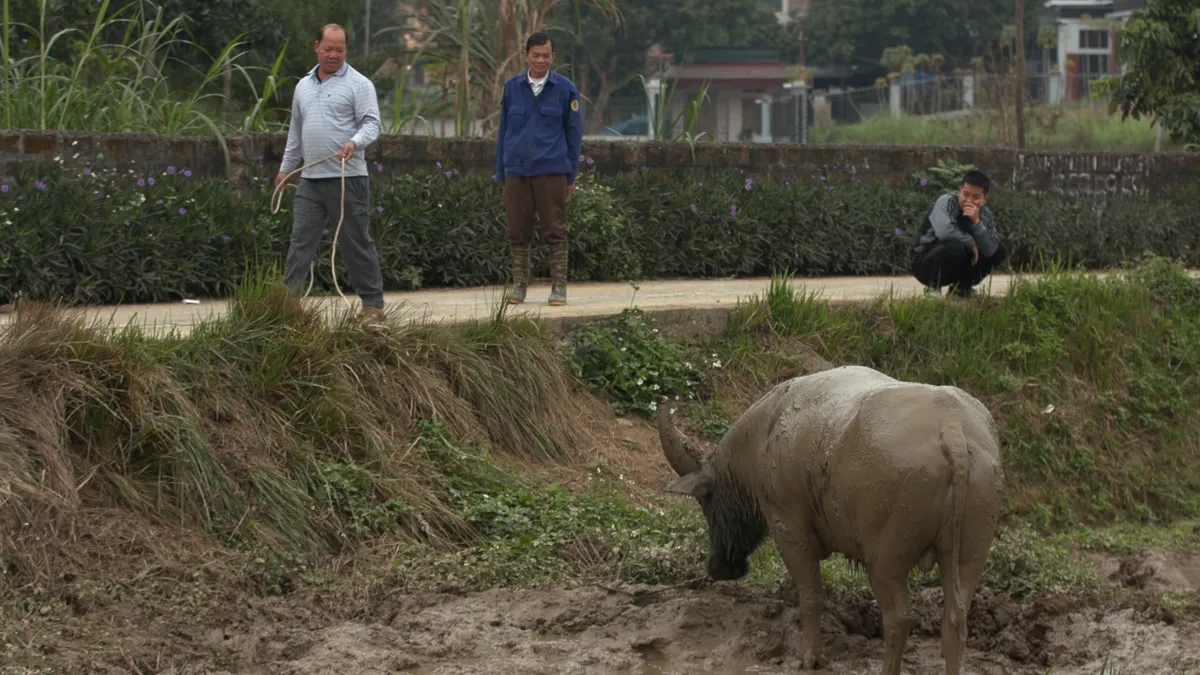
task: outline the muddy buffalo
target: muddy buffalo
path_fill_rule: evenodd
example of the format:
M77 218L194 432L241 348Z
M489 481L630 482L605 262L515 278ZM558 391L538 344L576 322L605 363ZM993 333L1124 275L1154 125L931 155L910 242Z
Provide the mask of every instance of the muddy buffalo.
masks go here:
M819 562L835 552L864 567L881 610L884 630L884 674L899 675L910 626L907 577L914 565L929 573L938 564L945 598L942 647L947 673L959 674L967 635L966 615L979 583L1000 516L1003 487L1000 442L991 414L979 401L957 387L902 382L869 368L849 366L797 377L775 386L739 418L715 449L704 457L674 426L666 404L658 412L658 427L665 456L678 477L665 490L690 495L700 503L708 525L710 544L708 571L713 580L736 580L748 573L748 558L770 532L799 593L801 630L800 663L807 671L823 665L819 624L824 602Z

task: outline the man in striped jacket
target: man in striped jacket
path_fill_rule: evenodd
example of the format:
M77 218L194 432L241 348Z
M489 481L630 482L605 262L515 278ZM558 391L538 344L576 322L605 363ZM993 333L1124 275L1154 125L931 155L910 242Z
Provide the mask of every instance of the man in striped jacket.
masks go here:
M347 41L343 27L331 23L319 30L315 44L318 64L299 81L294 92L289 133L276 184L284 182L287 174L304 164L337 153L336 157L304 169L296 191L293 230L285 267L284 284L294 292L305 287L325 228L333 229L344 206L344 216L338 242L338 253L345 259L350 283L362 300L362 317L382 315L384 303L382 278L377 250L369 229L369 177L364 149L378 138L380 131L380 110L373 82L345 62ZM345 197L343 202L341 161L345 159Z

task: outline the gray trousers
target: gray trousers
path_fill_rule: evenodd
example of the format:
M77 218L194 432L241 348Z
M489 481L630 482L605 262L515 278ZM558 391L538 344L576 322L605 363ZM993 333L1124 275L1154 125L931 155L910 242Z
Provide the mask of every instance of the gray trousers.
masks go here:
M336 229L340 211L341 177L324 179L301 179L298 184L294 204L294 223L285 267L284 284L294 293L302 293L309 281L309 267L317 254L324 231ZM346 176L345 181L345 211L337 245L337 256L345 260L350 284L361 299L363 306L383 307L383 285L378 254L369 228L369 178L365 176Z

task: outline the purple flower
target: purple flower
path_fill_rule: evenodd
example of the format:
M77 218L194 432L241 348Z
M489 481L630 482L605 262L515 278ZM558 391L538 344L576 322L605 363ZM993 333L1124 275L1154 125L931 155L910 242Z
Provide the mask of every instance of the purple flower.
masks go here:
M137 185L140 187L144 187L145 185L145 180L141 178L140 177L137 181Z
M85 167L82 172L86 175L91 175L92 173L92 169L91 171L90 167Z
M586 157L584 155L580 155L578 159L578 163L583 163L586 161Z
M697 206L693 203L694 204L690 204L690 209L692 213L698 213L698 211Z
M51 275L50 274L50 269L48 268L43 268L42 273L42 275L47 276Z
M225 244L229 244L232 240L231 236L226 235L222 235L222 240Z
M446 171L442 173L444 173L444 176L448 178L453 176L454 175L453 172L449 171Z
M156 182L154 178L153 177L149 177L147 181L149 185L153 186L155 183Z
M124 225L128 226L132 225L131 224L130 220L126 219L125 221L124 219Z
M921 186L925 186L928 184L928 180L923 178L920 180L920 184Z
M442 163L439 161L435 163L437 168L440 169L442 168Z
M593 165L596 163L595 162L594 158L593 158L588 157L586 161L588 165Z
M378 172L382 172L383 168L382 164L378 162L377 161L375 165L377 173Z
M41 191L47 190L46 189L46 184L40 180L35 182L35 188Z
M1 185L0 186L0 193L7 193L11 190L8 184L3 184Z
M174 175L176 172L176 168L173 166L168 166L165 172L169 175Z
M731 216L736 217L737 215L737 205L733 203L730 210Z
M752 180L748 177L745 182L745 186L744 186L746 191L750 191L752 186Z
M903 232L901 229L897 228L896 230L895 228L895 236L899 237L903 236Z
M180 208L178 212L181 215L185 215L187 214L187 210L184 208Z
M323 231L323 235L327 235L329 234L329 230L328 229L324 229Z
M192 172L188 169L184 169L182 173L184 177L190 177L192 176Z
M1141 215L1139 210L1136 214L1136 217L1138 217L1140 218Z
M162 199L158 199L157 201L156 199L156 205L161 205L164 203Z
M248 231L252 234L257 234L256 229L252 228Z
M383 206L381 205L377 205L376 209L377 213L382 213L384 210Z

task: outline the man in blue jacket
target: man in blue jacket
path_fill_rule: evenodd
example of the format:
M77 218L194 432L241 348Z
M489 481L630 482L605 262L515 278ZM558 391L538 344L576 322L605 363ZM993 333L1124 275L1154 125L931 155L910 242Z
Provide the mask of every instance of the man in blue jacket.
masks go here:
M530 278L531 246L535 213L540 223L542 237L550 247L551 292L548 304L557 306L566 304L568 260L566 214L566 199L573 193L582 143L582 120L579 91L569 79L550 70L554 55L550 38L545 32L538 32L528 38L526 44L528 70L505 81L501 105L496 151L496 180L504 184L506 219L509 234L514 286L506 301L515 305L524 302Z
M957 193L946 193L938 198L928 213L918 233L912 253L912 274L930 291L940 291L941 287L948 286L958 297L970 297L976 285L1005 260L1006 252L997 235L994 214L987 204L990 178L978 169L967 172Z

